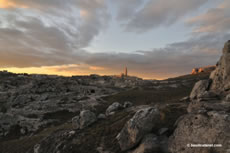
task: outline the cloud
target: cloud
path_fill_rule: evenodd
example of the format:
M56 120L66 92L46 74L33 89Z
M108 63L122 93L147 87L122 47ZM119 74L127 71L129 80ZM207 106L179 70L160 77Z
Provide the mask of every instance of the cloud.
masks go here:
M5 8L3 9L8 8L16 8L20 7L21 8L27 8L27 6L23 4L19 4L13 1L5 0L0 0L0 8Z
M74 74L98 73L103 74L119 74L126 65L131 74L150 78L166 78L188 73L195 67L215 64L221 54L221 50L225 41L229 39L230 35L227 28L228 22L222 22L228 20L228 16L229 2L227 1L216 8L210 10L205 14L190 20L189 25L195 25L198 29L210 26L215 26L215 30L223 29L218 33L214 33L209 30L202 30L207 33L193 35L187 40L170 44L163 48L150 50L140 50L135 52L125 53L90 53L83 49L89 46L91 41L101 32L106 28L110 17L107 8L105 0L70 0L64 2L60 0L10 0L5 3L0 0L1 13L0 20L0 66L5 68L14 67L24 68L33 67L42 67L46 66L46 71ZM147 31L160 26L168 26L180 20L187 14L195 10L208 0L172 0L168 1L164 0L151 0L147 1L129 0L120 0L116 2L118 6L118 14L117 19L124 23L127 29L134 31Z
M42 10L50 8L64 8L70 4L74 2L74 0L69 0L64 3L63 2L62 0L28 0L0 0L0 8L31 8L42 9Z
M199 33L202 32L224 32L229 31L230 21L230 1L228 0L226 0L223 2L215 8L210 9L205 13L195 17L191 18L187 21L187 24L195 26L194 31L195 32Z
M0 2L2 9L0 19L1 19L0 26L0 63L1 67L10 67L46 66L62 64L80 63L87 55L86 51L83 51L82 48L87 47L94 38L96 36L107 26L108 14L106 9L104 0L72 0L64 2L61 0L33 0L29 1L25 0L5 0ZM80 14L80 12L85 12L85 15ZM25 8L21 8L21 6L28 6ZM59 8L64 8L60 12ZM53 12L49 10L53 8Z
M114 2L117 6L117 19L123 21L124 21L132 17L133 17L133 16L143 4L144 2L144 0L117 0Z
M156 28L160 26L168 26L173 24L186 15L202 6L205 3L209 1L207 0L155 0L150 0L146 2L142 8L138 9L140 2L134 1L134 4L131 4L132 8L131 10L129 6L130 5L125 5L119 9L118 18L119 19L121 18L123 22L125 18L127 21L125 24L127 30L130 31L135 31L142 32L150 30ZM128 0L123 0L125 1L121 3L132 3ZM132 6L134 5L135 7Z
M126 65L129 69L130 73L143 77L148 78L162 78L173 77L181 75L190 73L194 67L198 67L210 65L215 65L219 57L220 57L222 48L225 42L230 38L230 34L208 34L200 36L193 37L185 41L170 44L163 48L150 50L145 50L139 51L135 53L123 53L111 54L101 53L93 54L87 58L85 62L90 65L102 66L108 69L111 69L115 72L121 72Z

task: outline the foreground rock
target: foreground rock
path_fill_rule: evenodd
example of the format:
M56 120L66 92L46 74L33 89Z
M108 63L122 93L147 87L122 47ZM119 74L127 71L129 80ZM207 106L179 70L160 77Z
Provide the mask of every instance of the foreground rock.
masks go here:
M169 145L169 150L173 153L193 153L197 152L208 153L226 153L230 151L230 132L229 134L230 126L230 103L228 102L228 98L230 86L230 40L225 45L223 51L223 55L217 65L216 69L210 76L210 80L199 81L194 87L192 92L189 98L193 98L187 109L189 114L182 116L178 122L176 130L170 138Z
M215 90L224 91L228 91L226 90L230 89L230 39L225 45L223 49L223 54L220 59L218 63L217 62L217 67L215 71L213 71L210 77L213 81L212 86L211 84L211 89Z
M79 116L74 117L72 120L72 124L74 129L82 129L92 124L97 121L97 119L96 115L92 112L88 110L85 110L81 112Z
M141 144L133 151L129 153L152 153L159 152L160 150L159 141L156 135L152 134L149 134L145 136L141 142Z
M208 80L202 80L198 82L197 82L194 87L190 95L190 99L194 99L197 98L208 89L210 81Z
M172 137L171 136L170 151L173 153L187 153L202 152L209 153L213 152L222 153L226 152L230 145L230 132L229 134L230 126L230 114L223 113L219 112L211 111L206 114L190 114L185 116L180 122ZM209 144L222 145L218 147L191 147L186 145L190 145L192 144Z
M153 107L149 107L144 109L143 109L136 112L136 113L126 124L123 128L121 132L118 134L117 139L119 143L121 150L128 150L134 147L141 141L144 136L152 131L154 127L158 126L158 124L160 120L160 113L158 109Z

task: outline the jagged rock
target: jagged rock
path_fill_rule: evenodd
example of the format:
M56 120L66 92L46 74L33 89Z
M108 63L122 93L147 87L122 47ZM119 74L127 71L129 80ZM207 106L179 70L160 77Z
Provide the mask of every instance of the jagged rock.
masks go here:
M146 134L147 134L155 127L159 124L160 120L160 113L158 109L154 107L147 107L149 108L142 109L136 112L134 116L127 122L119 134L118 133L117 139L120 146L121 150L127 150L132 148L138 144Z
M173 136L170 138L169 149L172 153L189 153L202 152L209 153L216 152L220 153L225 152L228 148L229 150L230 142L230 132L229 134L230 126L230 118L229 113L224 113L213 111L211 111L206 114L208 115L202 114L189 114L185 116L184 117L179 123L176 130L174 132ZM206 147L190 147L186 146L191 144L220 144L223 146L221 147L212 147L214 148Z
M123 106L125 108L127 108L133 106L133 103L132 103L128 101L126 101Z
M210 77L211 83L207 81L199 81L195 86L190 96L192 98L198 98L195 100L193 99L190 103L187 109L189 114L183 116L178 122L177 127L173 134L170 138L169 145L169 150L173 153L196 153L194 152L211 153L215 152L217 153L228 152L230 144L230 132L229 134L230 126L230 104L227 100L226 93L229 88L230 90L230 40L225 45L223 51L223 55L217 65L216 70L211 73ZM193 146L202 145L206 145L210 145L210 147L191 147ZM211 145L222 145L217 147Z
M123 108L121 104L117 102L114 102L113 104L109 106L106 110L106 115L108 115L106 116L111 115L118 110L122 109Z
M188 105L187 111L190 113L205 113L205 112L214 110L219 111L226 111L226 112L230 110L230 103L228 102L223 102L225 101L220 102L219 100L216 100L212 101L194 101L190 102L189 107Z
M152 134L149 134L145 136L144 137L140 144L135 150L130 152L131 153L150 153L159 152L160 150L159 141L156 135Z
M197 82L194 87L190 95L190 99L194 99L198 97L200 97L198 96L202 94L208 89L210 82L209 80L201 80Z
M212 100L216 100L220 97L214 92L210 91L205 91L205 92L198 94L197 99L198 97L199 101L207 101Z
M81 112L80 115L81 116L77 116L72 119L72 124L74 129L82 129L92 124L97 121L97 119L96 115L92 112L88 110L85 110Z
M217 62L217 67L215 71L214 71L210 77L213 81L211 87L211 89L216 90L226 90L230 89L230 39L229 41L225 43L225 45L223 49L223 54L218 63Z

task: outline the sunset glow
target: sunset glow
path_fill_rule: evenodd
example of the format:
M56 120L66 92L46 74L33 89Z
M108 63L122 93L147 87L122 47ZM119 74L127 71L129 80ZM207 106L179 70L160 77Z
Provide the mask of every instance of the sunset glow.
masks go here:
M7 0L0 0L0 8L6 9L7 8L27 8L29 7L24 4L19 4L13 1Z
M123 72L124 67L128 67L130 74L138 77L154 79L162 79L191 73L193 67L201 67L209 65L215 65L220 55L224 42L230 38L230 33L229 29L230 21L230 0L218 0L214 1L202 0L132 0L90 0L73 0L69 1L57 0L0 0L0 70L6 70L17 73L36 73L61 75L65 76L97 74L102 75L118 75Z

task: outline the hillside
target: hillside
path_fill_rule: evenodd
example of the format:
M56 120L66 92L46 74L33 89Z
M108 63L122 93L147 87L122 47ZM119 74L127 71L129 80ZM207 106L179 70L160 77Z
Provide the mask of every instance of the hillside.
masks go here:
M80 153L95 152L101 147L105 150L109 150L117 153L121 151L115 137L121 130L124 125L138 109L147 107L145 105L159 105L161 108L161 113L164 121L165 127L169 127L170 134L174 129L173 125L177 118L186 112L187 102L180 99L189 95L195 83L199 80L207 79L210 73L205 73L194 75L188 75L161 81L152 81L137 79L133 80L128 78L124 79L119 78L94 76L76 77L66 77L35 75L20 75L4 72L0 73L1 83L1 108L0 119L1 134L0 151L6 153L17 153L34 152L34 147L38 144L44 144L44 150L40 152L53 152L55 149L53 142L62 143L67 146L67 150L62 148L62 152L76 152ZM104 114L106 110L112 103L117 102L123 104L127 101L131 102L133 106L129 108L119 110L113 115L108 116L104 119L100 119L95 123L83 129L78 130L74 130L71 121L73 117L78 115L83 110L89 110L98 115L102 113ZM72 132L73 133L69 141L57 134L61 133Z

